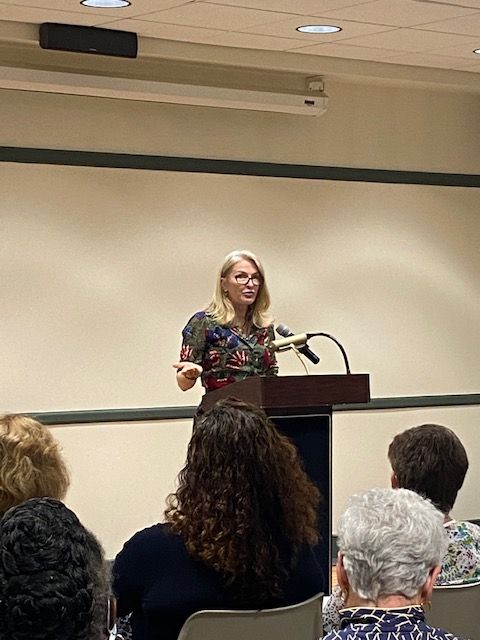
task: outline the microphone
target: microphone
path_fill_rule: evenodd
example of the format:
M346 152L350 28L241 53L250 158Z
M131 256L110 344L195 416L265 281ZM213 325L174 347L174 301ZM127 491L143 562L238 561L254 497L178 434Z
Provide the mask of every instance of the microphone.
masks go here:
M305 345L308 338L308 334L305 333L301 334L293 334L287 338L279 339L270 342L270 346L273 351L284 350L291 346Z
M276 328L277 333L285 338L285 340L276 340L271 344L275 344L274 350L280 348L284 348L290 345L300 345L297 350L310 360L313 364L317 364L320 362L320 358L307 346L306 342L309 336L306 334L300 334L295 336L288 326L280 323Z

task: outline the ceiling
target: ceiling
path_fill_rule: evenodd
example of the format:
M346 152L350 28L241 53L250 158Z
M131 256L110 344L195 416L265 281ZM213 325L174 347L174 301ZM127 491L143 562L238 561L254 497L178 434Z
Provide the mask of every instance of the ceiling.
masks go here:
M472 51L480 46L480 0L160 0L131 0L131 6L119 9L94 9L82 6L78 0L0 0L0 39L4 52L9 42L18 44L31 38L37 50L36 29L41 22L55 22L102 27L136 32L140 37L140 59L158 46L195 43L198 50L222 52L228 57L231 66L237 59L246 66L254 66L255 57L267 56L272 61L280 58L287 67L289 61L308 61L307 67L322 60L322 65L354 63L384 70L384 75L395 69L423 70L424 77L447 70L450 77L463 78L469 87L480 86L480 56ZM342 28L340 32L326 35L299 33L295 27L307 24L333 24Z

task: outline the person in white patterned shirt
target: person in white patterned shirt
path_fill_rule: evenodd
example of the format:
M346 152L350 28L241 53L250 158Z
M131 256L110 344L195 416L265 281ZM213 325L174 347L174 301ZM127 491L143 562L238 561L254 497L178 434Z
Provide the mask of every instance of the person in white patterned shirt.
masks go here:
M429 499L444 514L444 523L449 543L436 584L441 585L461 584L480 581L480 527L468 521L458 522L452 518L451 513L458 492L462 486L469 465L466 451L460 440L451 429L437 424L425 424L409 429L395 436L389 447L388 455L392 468L391 484L393 488L407 488ZM340 623L340 610L345 606L340 590L337 586L324 605L324 633L339 628Z
M337 578L345 597L345 607L341 612L341 629L327 634L323 640L391 640L395 638L405 640L456 640L453 635L441 629L432 627L425 621L424 604L430 600L433 588L447 544L446 537L442 527L442 515L431 503L412 491L404 489L373 489L352 497L340 520L338 529L339 555L337 566Z

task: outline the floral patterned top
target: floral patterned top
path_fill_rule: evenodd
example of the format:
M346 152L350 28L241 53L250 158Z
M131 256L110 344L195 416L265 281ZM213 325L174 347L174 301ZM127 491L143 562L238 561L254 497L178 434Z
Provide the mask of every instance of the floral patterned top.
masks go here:
M468 521L462 522L458 522L452 520L444 525L449 539L449 545L446 555L443 560L441 572L436 581L436 585L463 584L473 582L480 581L480 527Z
M333 631L324 636L323 640L456 640L454 635L440 629L431 627L425 620L424 611L420 605L387 609L367 608L354 608L341 610L341 630Z
M181 349L180 360L193 362L202 366L203 370L201 381L207 392L214 390L255 375L264 376L273 376L278 374L278 365L274 354L269 347L269 343L274 340L274 331L273 326L263 327L257 327L253 325L249 336L245 337L230 327L220 325L204 311L198 311L188 322L182 332L183 340Z
M442 569L437 579L436 584L441 586L455 584L462 584L480 581L480 527L470 522L458 522L452 520L444 525L449 541L447 552L442 563ZM341 615L340 611L344 606L340 588L336 587L329 598L324 602L323 617L324 632L332 631L339 628Z

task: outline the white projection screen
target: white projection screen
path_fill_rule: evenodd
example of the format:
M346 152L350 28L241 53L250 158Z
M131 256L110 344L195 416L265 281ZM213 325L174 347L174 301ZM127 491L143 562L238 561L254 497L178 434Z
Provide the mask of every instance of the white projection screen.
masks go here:
M217 271L226 253L239 247L257 252L265 266L275 320L287 324L295 331L326 331L337 337L348 351L352 372L370 372L372 397L478 393L480 373L480 193L478 188L318 180L16 163L0 162L1 286L1 410L30 412L178 406L197 403L200 389L186 397L176 387L172 365L178 358L181 330L190 316L209 302ZM314 373L343 373L343 363L335 344L315 338L309 346L321 356L321 364L310 369ZM279 355L281 374L302 374L304 368L291 351Z

